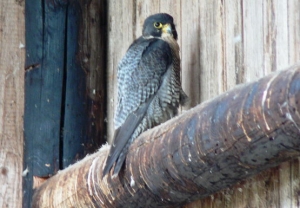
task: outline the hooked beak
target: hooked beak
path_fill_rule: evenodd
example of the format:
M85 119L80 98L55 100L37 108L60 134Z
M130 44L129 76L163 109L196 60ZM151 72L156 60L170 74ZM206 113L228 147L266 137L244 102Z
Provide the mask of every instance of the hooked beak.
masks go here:
M171 25L169 24L165 24L164 26L163 24L162 31L164 33L165 33L169 34L173 36L172 29Z

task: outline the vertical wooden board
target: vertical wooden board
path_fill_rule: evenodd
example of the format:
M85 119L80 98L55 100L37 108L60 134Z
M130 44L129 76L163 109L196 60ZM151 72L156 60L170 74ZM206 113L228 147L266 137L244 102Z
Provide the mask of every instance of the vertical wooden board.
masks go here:
M292 163L291 168L291 193L292 207L299 207L300 205L300 158L296 158L290 163Z
M277 34L275 22L275 13L274 6L273 2L269 1L270 2L267 1L263 3L263 20L261 20L263 24L262 26L263 38L264 43L263 47L264 53L263 51L261 55L263 55L264 61L264 67L267 74L273 68L277 69L276 68L276 36Z
M202 83L201 74L201 64L200 59L201 47L200 24L200 3L197 1L191 1L188 5L184 0L181 4L181 29L177 31L181 32L181 52L182 64L181 62L182 70L182 84L183 88L189 97L190 101L186 107L188 109L200 103L201 101L201 81Z
M65 19L65 9L61 7L55 7L49 4L41 5L28 3L26 6L26 39L27 49L26 68L30 68L31 65L36 65L37 67L26 71L25 88L26 93L25 102L25 132L26 156L27 164L34 165L30 168L34 175L43 177L54 174L59 168L59 154L60 132L61 107L62 101L62 92L64 63ZM43 21L40 19L44 16ZM35 50L38 46L39 50Z
M98 1L80 2L72 2L68 5L67 14L66 37L66 73L64 78L65 82L65 91L63 97L63 102L64 108L62 112L63 119L62 128L63 141L61 142L62 168L64 168L99 148L105 137L106 129L104 123L106 112L106 75L105 70L106 54L106 46L105 42L106 34L106 12L104 9L104 1Z
M237 185L233 188L229 188L226 192L220 192L226 196L222 197L227 199L226 206L227 207L246 207L247 202L247 198L245 197L247 192L247 189L243 183ZM226 193L227 191L227 195ZM221 204L223 204L222 202Z
M106 125L105 121L107 113L106 103L107 97L106 98L107 91L107 75L106 71L107 51L107 20L106 1L93 0L91 1L78 1L77 3L80 4L79 26L78 48L76 59L80 64L82 69L81 69L80 73L85 73L82 78L83 79L81 83L86 83L85 89L81 88L82 90L80 97L84 100L81 100L88 109L83 110L78 108L78 110L85 111L85 118L88 118L87 126L81 128L86 128L86 139L83 143L84 147L80 150L87 153L92 152L100 146L100 144L104 142L106 135ZM83 135L85 133L79 133Z
M244 53L244 67L245 69L243 82L248 82L256 79L262 77L267 74L271 70L264 65L264 55L263 22L263 13L265 4L266 3L258 0L254 0L252 1L243 1L243 6L242 10L243 14L243 32L244 50L243 55Z
M39 130L38 126L33 126L31 122L33 122L37 119L35 115L39 115L40 109L40 105L38 110L37 102L41 99L41 95L39 91L41 84L41 73L40 68L42 60L43 54L42 45L43 39L42 28L43 22L42 18L37 18L42 16L42 4L37 2L35 3L27 1L25 3L25 15L26 19L25 24L26 32L25 31L26 46L26 57L25 70L28 69L27 76L25 72L25 99L24 126L24 157L23 159L24 169L29 172L24 176L23 181L23 207L28 207L30 203L33 192L32 185L33 187L33 175L34 163L32 163L32 156L33 146L31 138L31 134L35 135L39 135L38 132L33 132L28 135L28 142L26 142L26 137L27 131ZM28 99L29 94L26 90L26 85L31 84L31 92L33 98ZM26 35L30 30L30 36L26 36ZM34 26L30 23L35 22ZM29 76L28 73L32 73Z
M242 5L241 1L236 0L232 1L224 1L223 4L223 33L222 31L223 36L222 40L224 45L223 62L224 71L223 78L223 87L222 91L226 91L232 88L237 84L241 84L241 77L243 77L243 73L244 69L243 64L243 44L242 33L243 35L242 26Z
M279 207L285 208L286 207L292 207L292 187L293 189L291 178L291 162L285 162L279 166L279 183L280 187L279 192Z
M23 167L22 163L23 149L23 118L22 118L24 110L24 77L25 41L24 36L25 32L24 21L24 6L23 2L4 0L0 2L0 59L0 185L0 207L22 207L22 175Z
M273 2L274 6L274 10L275 15L274 19L276 27L276 70L287 68L290 64L295 64L293 63L289 63L289 55L288 57L289 52L289 48L288 29L288 1L290 0L277 0Z
M85 78L86 74L76 59L76 54L78 51L78 40L79 26L78 24L80 15L79 12L79 6L74 2L68 6L67 15L66 41L67 41L66 59L65 90L63 97L64 109L62 113L63 119L63 129L62 133L63 139L61 150L62 150L61 154L63 154L61 163L63 168L67 167L84 156L85 154L84 150L88 139L87 129L88 129L88 111L86 91L86 82Z
M288 12L287 11L288 17L288 32L289 44L288 42L289 48L289 63L292 64L296 62L299 62L300 58L300 23L299 25L300 17L300 1L296 0L292 0L287 2L287 6Z
M247 182L245 192L246 193L245 196L246 206L253 207L267 207L267 202L265 199L264 184L264 180L263 182L262 178L254 178L256 177L249 179Z
M267 73L280 69L286 68L289 64L288 47L288 24L287 5L288 7L287 1L272 1L263 3L265 4L263 13L264 15L263 20L264 25L263 29L264 35L264 65Z
M117 75L118 65L121 59L124 55L130 45L136 37L135 32L136 24L135 1L131 0L121 1L113 0L108 2L108 58L107 62L108 80L108 98L109 98L107 102L108 114L107 120L108 124L108 133L107 137L109 142L111 140L114 132L114 114L117 104Z
M25 117L25 134L26 154L25 159L34 175L43 177L54 174L59 168L59 153L61 113L62 93L64 67L64 63L65 19L65 8L57 7L47 3L38 5L36 2L26 1L26 39L27 49L26 68L30 68L31 65L35 65L38 67L27 71L25 78ZM40 21L44 15L44 21Z
M223 54L223 46L221 34L222 30L222 16L221 1L206 1L200 3L200 33L201 43L200 47L201 77L200 88L199 90L201 95L200 100L203 101L213 97L219 94L222 90L222 75L223 71L222 67L223 61L222 62Z
M228 188L204 199L191 203L185 206L187 208L197 207L198 208L205 208L209 207L220 208L230 208L234 207L245 208L251 207L255 208L257 207L264 208L275 207L279 207L280 200L279 189L279 174L277 170L279 168L272 168L271 170L265 171L256 176L241 182L237 184L233 187Z
M29 206L33 191L32 188L32 180L33 176L44 177L54 175L59 168L60 164L61 115L61 111L64 70L65 30L65 17L66 19L65 7L58 5L54 5L50 2L46 1L38 2L29 0L25 2L26 30L26 62L25 67L26 71L25 76L25 103L24 126L24 138L25 142L24 149L24 165L29 172L24 179L24 183L23 187L25 191L23 197L23 206Z

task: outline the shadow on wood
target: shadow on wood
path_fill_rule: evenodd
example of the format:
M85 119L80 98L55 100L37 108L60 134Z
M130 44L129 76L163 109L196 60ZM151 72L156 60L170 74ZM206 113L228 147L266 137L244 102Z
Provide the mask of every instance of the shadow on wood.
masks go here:
M87 157L51 178L35 191L32 207L147 207L170 206L184 204L190 201L203 198L232 185L244 179L292 158L300 155L300 141L299 137L300 121L300 65L298 64L286 70L277 72L252 83L241 85L209 101L203 103L175 118L155 128L145 132L131 145L126 162L126 169L116 178L111 178L110 174L102 179L102 167L109 149L107 145L103 147L96 153Z
M64 169L89 153L95 152L106 139L106 81L106 21L106 2L94 0L90 1L37 1L27 0L26 5L26 49L25 84L24 143L24 165L25 173L23 177L23 207L30 207L33 192L32 188L42 180L56 174L59 169Z

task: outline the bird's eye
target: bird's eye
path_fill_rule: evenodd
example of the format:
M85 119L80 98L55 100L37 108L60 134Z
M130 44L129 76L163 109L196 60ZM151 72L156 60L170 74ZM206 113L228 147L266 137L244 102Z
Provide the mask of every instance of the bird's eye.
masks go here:
M158 28L162 28L162 24L158 22L154 22L154 27L160 29Z

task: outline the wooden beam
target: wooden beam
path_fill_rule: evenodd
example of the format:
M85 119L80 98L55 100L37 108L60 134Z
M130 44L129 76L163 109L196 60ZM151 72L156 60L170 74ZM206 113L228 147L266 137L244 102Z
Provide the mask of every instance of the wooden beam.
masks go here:
M126 167L119 177L113 178L109 175L102 178L102 170L109 147L105 146L96 153L87 157L80 162L64 170L44 183L36 190L33 201L33 207L147 207L170 206L183 204L194 200L203 198L269 168L300 155L300 141L299 137L300 123L300 64L270 75L255 82L239 86L209 101L203 103L175 118L153 129L143 133L131 146L126 161Z

